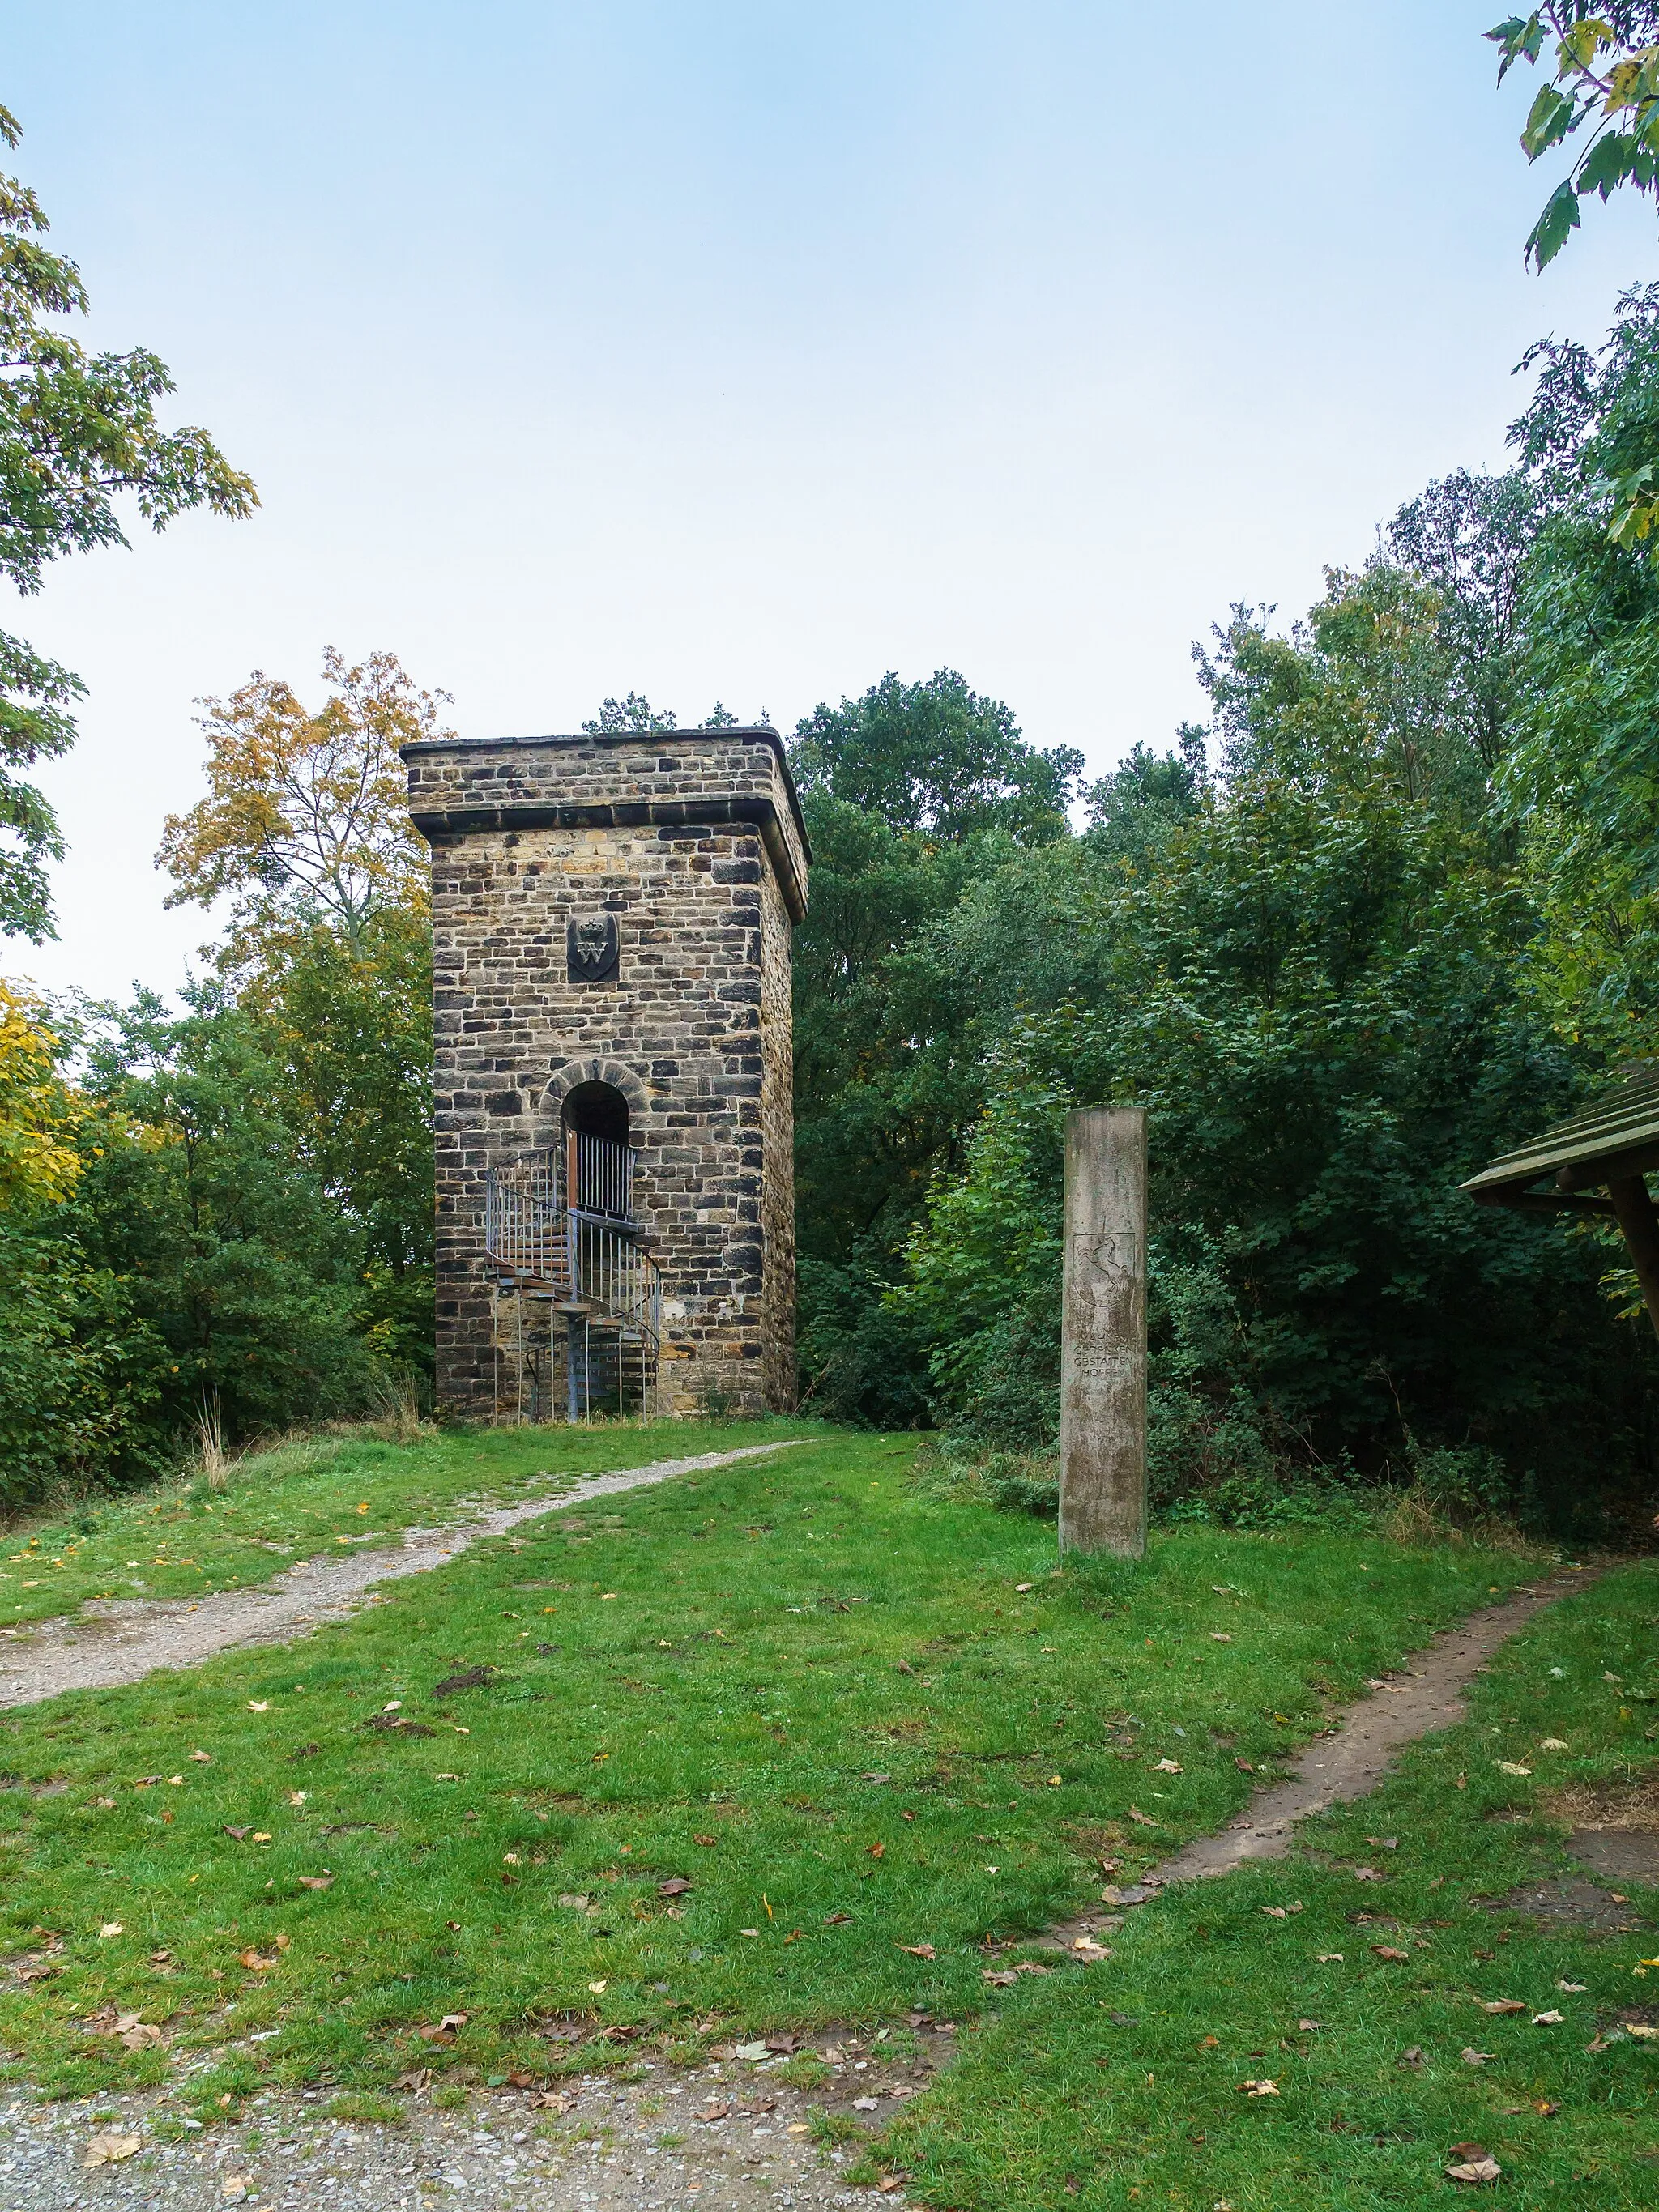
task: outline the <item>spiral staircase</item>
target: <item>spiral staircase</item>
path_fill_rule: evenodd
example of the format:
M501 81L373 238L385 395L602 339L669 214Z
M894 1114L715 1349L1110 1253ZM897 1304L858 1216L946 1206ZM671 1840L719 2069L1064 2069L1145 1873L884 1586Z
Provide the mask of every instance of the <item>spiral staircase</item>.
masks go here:
M610 1138L571 1129L559 1147L522 1153L488 1171L485 1193L485 1249L493 1279L495 1420L499 1424L584 1421L595 1414L648 1413L652 1409L660 1349L661 1285L645 1232L634 1211L635 1148Z

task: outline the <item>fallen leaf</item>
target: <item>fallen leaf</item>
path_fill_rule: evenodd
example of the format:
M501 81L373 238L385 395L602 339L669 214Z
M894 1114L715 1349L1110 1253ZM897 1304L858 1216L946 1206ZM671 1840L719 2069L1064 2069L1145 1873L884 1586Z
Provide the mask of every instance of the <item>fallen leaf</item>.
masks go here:
M659 1883L657 1887L658 1894L666 1897L676 1897L689 1892L694 1886L691 1881L684 1877L674 1876Z
M866 1854L878 1860L884 1856L884 1843L878 1842L866 1848Z
M1316 2020L1304 2017L1297 2020L1297 2026L1298 2033L1310 2033L1320 2030L1322 2024Z
M1155 1771L1166 1773L1177 1774L1183 1772L1182 1765L1166 1757L1156 1762Z
M823 1924L831 1926L846 1923L853 1918L852 1914L843 1911L836 1911L824 1917Z
M1399 2065L1419 2069L1425 2063L1425 2054L1421 2046L1413 2045L1404 2052L1397 2062Z
M915 1676L916 1669L907 1661L902 1659L895 1663L894 1670L906 1675Z
M1477 2185L1492 2182L1499 2179L1502 2170L1497 2160L1479 2143L1455 2144L1451 2148L1450 2161L1444 2169L1448 2178L1466 2185Z
M99 1936L100 1940L111 1938L121 1935L124 1931L124 1923L118 1921L111 1921L101 1924L99 1929Z
M873 2112L878 2110L878 2100L873 2096L864 2096L853 2100L853 2109L856 2111Z
M712 2102L694 2117L706 2123L712 2124L722 2121L730 2117L732 2107L729 2102Z
M1479 2051L1472 2046L1465 2046L1460 2055L1461 2062L1470 2066L1479 2066L1493 2061L1498 2054Z
M1017 1978L1012 1969L981 1970L981 1978L989 1984L995 1987L1012 1986Z
M1345 1962L1345 1954L1340 1953L1316 1954L1317 1963Z
M1564 2024L1565 2015L1558 2009L1552 2008L1532 2015L1532 2025L1546 2025Z
M1586 1993L1588 1985L1558 1979L1555 1985L1558 1990L1568 1993Z
M1242 1757L1236 1757L1234 1764L1237 1770L1247 1772L1252 1772L1255 1771L1253 1762Z
M1035 1585L1030 1582L1018 1584L1015 1586L1017 1594L1027 1594L1032 1590Z
M88 2168L123 2160L135 2155L143 2147L143 2139L139 2136L104 2133L91 2136L82 2154L82 2164Z
M1532 1770L1524 1765L1510 1761L1500 1759L1494 1761L1494 1765L1502 1771L1512 1776L1523 1777L1530 1776Z
M222 1827L222 1832L239 1841L246 1840L252 1832L251 1827L246 1826L240 1826L226 1824Z
M316 1892L325 1891L331 1887L334 1878L330 1874L318 1876L301 1876L297 1878L299 1886L307 1890Z
M1626 2022L1625 2026L1626 2034L1640 2039L1654 2039L1659 2037L1659 2027L1647 2023Z
M1542 1740L1540 1746L1540 1749L1550 1751L1566 1751L1570 1747L1565 1741L1553 1737Z
M253 1831L251 1838L252 1842L256 1844L270 1844L274 1838L269 1832Z
M240 1963L252 1971L264 1972L274 1968L280 1961L280 1954L264 1954L252 1946L237 1954Z
M258 1701L249 1700L247 1709L255 1712L264 1712L269 1711L269 1701Z
M1408 1960L1409 1954L1402 1949L1382 1944L1373 1944L1370 1948L1374 1954L1382 1960L1391 1962L1400 1962Z
M1524 2013L1528 2008L1520 2000L1481 2001L1481 2008L1490 2015L1502 2015Z
M1253 2098L1277 2096L1280 2094L1275 2081L1269 2079L1248 2080L1237 2085L1237 2089Z
M1127 1808L1127 1817L1136 1824L1154 1827L1158 1826L1161 1823L1140 1812L1137 1808L1131 1804Z
M1209 1632L1211 1639L1224 1644L1230 1644L1233 1639L1231 1634L1221 1632Z
M936 1958L936 1951L933 1943L925 1942L911 1945L900 1944L896 1946L902 1951L930 1961Z
M248 2175L233 2174L225 2177L221 2186L221 2198L222 2202L237 2203L244 2201L252 2192L252 2185Z
M502 1863L507 1865L518 1866L523 1863L520 1853L509 1851L504 1854Z
M288 1793L288 1800L290 1805L297 1808L303 1806L307 1801L308 1792L302 1790L292 1790Z
M733 2056L738 2059L750 2063L762 2063L770 2055L765 2040L756 2040L735 2046Z

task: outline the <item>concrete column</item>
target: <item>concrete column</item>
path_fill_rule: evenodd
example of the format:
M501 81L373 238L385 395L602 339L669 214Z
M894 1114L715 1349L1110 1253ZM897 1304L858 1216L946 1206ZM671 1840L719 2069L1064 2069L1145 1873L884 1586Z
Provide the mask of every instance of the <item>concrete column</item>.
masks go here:
M1145 1553L1146 1534L1146 1115L1141 1108L1073 1109L1067 1115L1065 1165L1060 1527L1060 1550L1103 1551L1134 1558Z

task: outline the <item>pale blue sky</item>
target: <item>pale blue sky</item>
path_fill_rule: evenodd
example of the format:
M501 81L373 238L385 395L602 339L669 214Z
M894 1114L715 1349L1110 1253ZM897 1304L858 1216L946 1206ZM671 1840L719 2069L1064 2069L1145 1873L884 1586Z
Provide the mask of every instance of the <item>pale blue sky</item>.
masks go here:
M88 678L82 747L51 779L75 850L60 875L61 944L0 949L0 965L100 990L177 981L203 919L165 913L152 859L163 816L199 792L192 701L265 667L314 692L320 648L394 648L469 735L566 728L631 684L692 719L714 701L787 725L820 699L947 663L1013 705L1033 738L1077 742L1099 768L1200 709L1188 647L1238 597L1298 611L1319 590L1322 563L1364 558L1377 521L1437 472L1501 463L1519 353L1543 331L1599 334L1620 286L1653 273L1654 220L1643 207L1606 210L1542 280L1522 270L1519 246L1547 187L1514 146L1529 84L1494 94L1489 0L1272 0L1164 10L1069 0L868 0L810 7L737 0L242 4L10 5L0 93L27 133L16 160L92 288L95 343L153 346L175 370L179 419L205 422L265 501L249 524L187 520L160 540L61 564L42 599L0 617Z

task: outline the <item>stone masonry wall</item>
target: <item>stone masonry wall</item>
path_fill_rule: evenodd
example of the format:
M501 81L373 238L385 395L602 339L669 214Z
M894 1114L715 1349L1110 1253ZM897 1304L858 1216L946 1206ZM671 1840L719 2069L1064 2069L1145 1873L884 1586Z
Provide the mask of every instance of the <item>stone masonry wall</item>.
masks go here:
M575 1082L597 1076L629 1098L631 1141L641 1147L635 1196L663 1275L664 1321L658 1401L663 1411L786 1408L793 1399L794 1277L789 928L804 908L807 851L777 739L773 732L719 731L596 738L418 744L406 748L412 816L431 842L434 912L439 1400L451 1410L487 1418L495 1408L490 1273L483 1251L483 1176L496 1161L558 1141L560 1102ZM567 967L567 923L608 915L617 927L617 972L609 981L571 981Z

